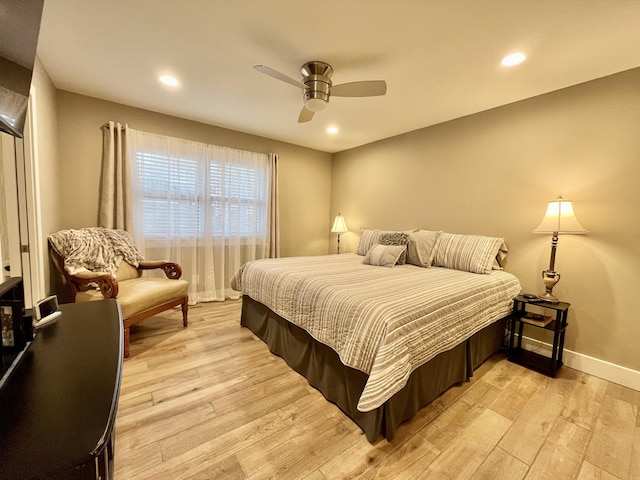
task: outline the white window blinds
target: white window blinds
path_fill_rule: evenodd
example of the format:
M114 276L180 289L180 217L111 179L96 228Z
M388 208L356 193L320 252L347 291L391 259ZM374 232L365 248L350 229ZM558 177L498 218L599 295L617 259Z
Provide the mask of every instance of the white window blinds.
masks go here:
M173 236L178 237L196 238L208 235L219 236L265 236L266 230L268 191L268 179L267 156L245 152L220 150L221 155L215 155L216 148L209 147L206 155L199 158L142 151L135 151L135 176L139 181L139 193L142 203L142 221L144 236L150 238ZM257 162L253 159L246 159L257 155L264 158ZM232 158L234 152L238 153L237 159Z

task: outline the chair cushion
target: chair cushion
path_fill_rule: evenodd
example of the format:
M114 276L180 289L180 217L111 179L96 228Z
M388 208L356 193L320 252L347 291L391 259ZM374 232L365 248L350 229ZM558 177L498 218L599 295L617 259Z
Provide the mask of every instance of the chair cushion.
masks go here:
M188 282L184 280L173 280L164 278L144 277L137 278L118 282L119 292L116 299L120 303L123 319L126 319L136 314L164 303L188 295ZM77 293L76 298L76 302L101 300L104 298L99 290L95 289Z
M141 272L135 267L123 260L119 264L115 277L118 282L133 279L135 279L141 276Z

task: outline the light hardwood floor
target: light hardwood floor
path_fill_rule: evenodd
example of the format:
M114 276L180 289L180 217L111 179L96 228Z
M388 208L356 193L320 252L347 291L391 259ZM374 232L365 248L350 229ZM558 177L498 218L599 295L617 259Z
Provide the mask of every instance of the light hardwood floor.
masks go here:
M239 325L240 300L199 305L189 310L190 327L182 329L179 311L159 315L131 332L131 356L125 363L116 428L116 480L161 479L376 479L540 479L640 479L640 393L563 366L554 380L508 362L498 353L478 370L471 381L450 389L399 429L393 441L380 440L373 446L349 419L279 358L270 353L265 344Z

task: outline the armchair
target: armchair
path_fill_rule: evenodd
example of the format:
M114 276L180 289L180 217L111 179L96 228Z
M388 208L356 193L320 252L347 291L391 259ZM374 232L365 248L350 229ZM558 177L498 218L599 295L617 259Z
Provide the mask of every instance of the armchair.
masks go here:
M106 298L114 298L119 302L122 314L124 330L124 358L129 357L129 347L130 327L145 319L171 308L181 305L183 327L188 326L188 282L180 279L182 272L179 264L166 261L143 261L134 245L130 245L137 255L124 255L112 250L112 246L105 247L112 239L111 233L116 233L121 238L130 239L126 232L115 230L93 228L87 229L62 231L49 236L50 255L62 278L61 302L76 302L94 301ZM97 250L90 242L101 241L98 254L101 260L107 257L104 268L93 271L86 268L75 268L69 265L68 258L72 257L76 261L78 246L88 233L88 251ZM145 270L161 269L167 278L143 276ZM92 266L98 264L94 258ZM136 267L129 262L137 263ZM114 262L120 265L110 265Z

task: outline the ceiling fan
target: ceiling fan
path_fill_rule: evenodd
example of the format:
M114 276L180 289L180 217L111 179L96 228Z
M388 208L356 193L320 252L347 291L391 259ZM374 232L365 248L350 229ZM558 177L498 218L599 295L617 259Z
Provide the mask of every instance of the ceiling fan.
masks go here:
M309 122L313 117L314 113L323 110L327 106L330 96L349 97L364 97L385 95L387 86L385 80L359 81L333 85L331 79L333 68L329 64L319 61L310 61L301 67L302 80L298 81L265 65L257 65L252 68L262 73L302 89L304 104L298 119L298 123Z

